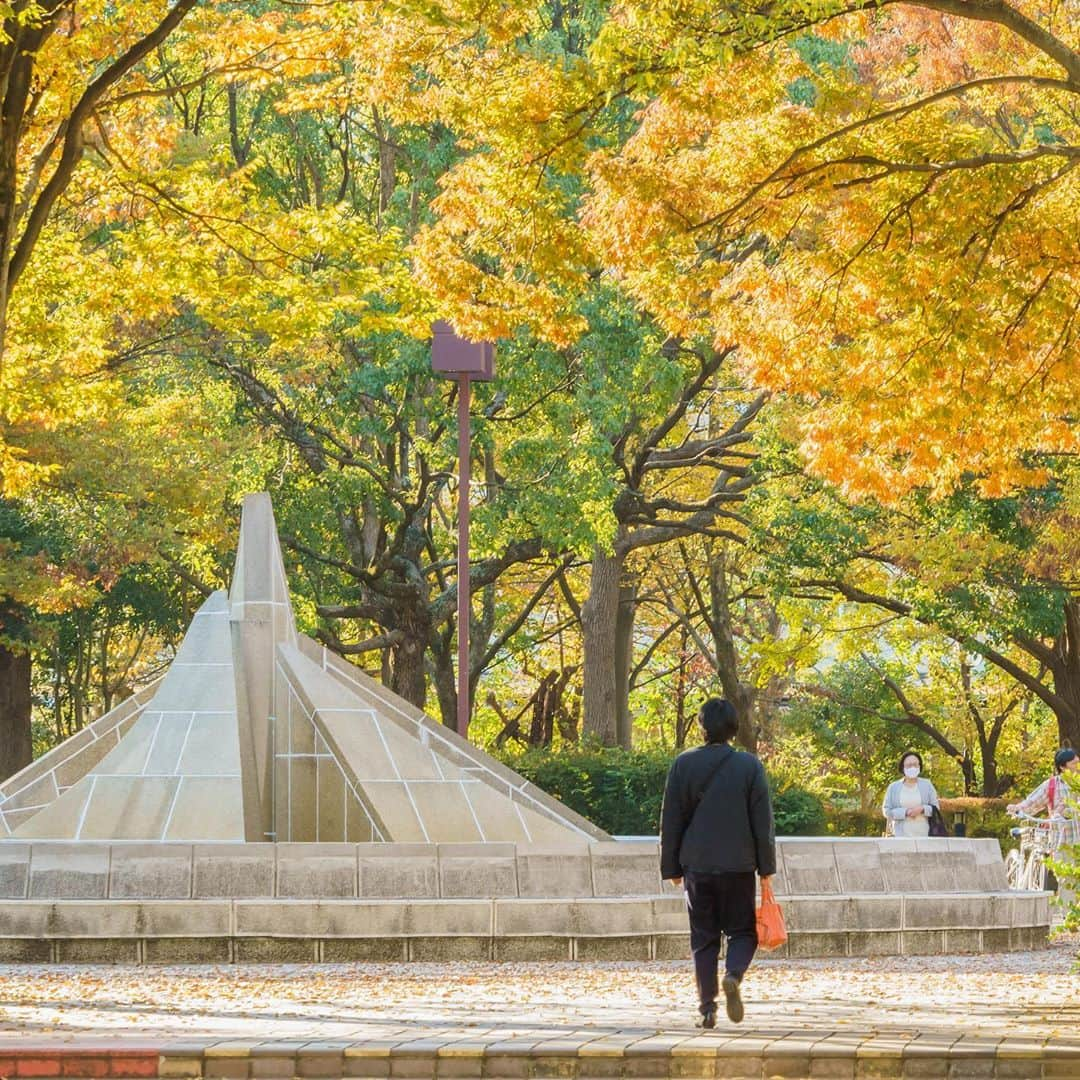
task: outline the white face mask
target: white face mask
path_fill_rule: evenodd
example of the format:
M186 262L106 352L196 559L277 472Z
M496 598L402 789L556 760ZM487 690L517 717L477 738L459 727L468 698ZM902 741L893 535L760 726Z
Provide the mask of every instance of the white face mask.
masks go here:
M905 767L904 772L906 777L913 779L917 778L920 773L920 769L918 765L913 765Z

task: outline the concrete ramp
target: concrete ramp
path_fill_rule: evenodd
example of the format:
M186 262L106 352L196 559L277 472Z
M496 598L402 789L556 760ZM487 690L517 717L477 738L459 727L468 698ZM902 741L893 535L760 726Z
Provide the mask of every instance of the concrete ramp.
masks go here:
M224 592L212 594L195 616L172 665L149 702L114 747L56 799L13 830L17 839L194 841L245 840L238 720L228 607Z
M546 814L520 797L497 774L451 760L437 740L419 737L416 731L395 721L292 646L279 646L280 675L286 687L287 713L278 720L278 839L294 841L364 839L369 837L341 835L338 805L344 793L351 811L353 804L364 806L374 839L422 843L503 841L554 842L592 838L592 834ZM321 815L332 814L332 825L327 828L322 815L314 823L295 802L307 803L314 768L319 768ZM298 810L305 828L300 834L295 827ZM282 835L281 822L290 821L289 835ZM329 807L321 792L331 791ZM284 752L299 745L300 755ZM295 779L298 771L305 777L298 786ZM313 746L316 757L314 767L309 757Z

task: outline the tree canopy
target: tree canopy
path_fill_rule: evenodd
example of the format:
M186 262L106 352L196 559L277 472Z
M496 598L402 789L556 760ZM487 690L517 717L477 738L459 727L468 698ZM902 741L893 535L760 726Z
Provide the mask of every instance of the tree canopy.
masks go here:
M895 746L895 720L943 751L964 790L992 791L1025 771L1023 730L1080 740L1080 598L1076 577L1080 263L1080 42L1067 5L977 0L861 4L800 0L756 7L689 2L401 3L14 3L0 6L0 543L0 650L35 658L25 697L60 736L107 707L122 684L166 658L194 598L225 581L238 495L258 487L273 492L303 624L415 702L455 715L455 387L431 373L427 343L434 317L499 344L498 378L475 396L472 682L478 737L503 742L686 740L697 694L717 685L738 703L743 741L768 753L849 736ZM865 803L867 771L846 781Z

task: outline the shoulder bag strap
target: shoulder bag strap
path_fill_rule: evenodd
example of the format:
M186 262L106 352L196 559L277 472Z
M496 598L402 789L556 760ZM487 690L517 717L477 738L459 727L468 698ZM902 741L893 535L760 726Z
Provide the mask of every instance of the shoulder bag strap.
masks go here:
M694 808L694 812L691 816L691 821L712 787L718 775L724 767L735 755L736 751L729 747L729 752L715 767L701 793Z

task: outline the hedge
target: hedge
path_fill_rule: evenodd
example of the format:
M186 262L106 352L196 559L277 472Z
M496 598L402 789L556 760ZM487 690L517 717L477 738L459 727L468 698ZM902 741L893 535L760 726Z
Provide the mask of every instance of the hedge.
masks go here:
M521 753L499 755L502 761L542 789L613 835L655 836L658 832L663 789L673 755L661 750L627 750L594 746L559 750L531 749ZM799 787L789 786L772 793L777 835L824 835L827 829L825 804L815 795Z

